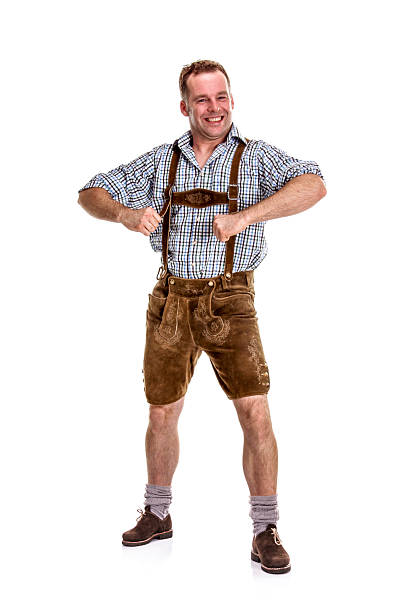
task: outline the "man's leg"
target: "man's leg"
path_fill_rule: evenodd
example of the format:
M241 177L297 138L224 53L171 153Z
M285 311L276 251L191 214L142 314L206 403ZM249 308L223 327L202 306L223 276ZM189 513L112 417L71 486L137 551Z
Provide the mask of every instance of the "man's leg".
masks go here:
M147 466L148 478L148 483L156 485L167 486L171 485L173 475L177 466L179 457L179 440L177 427L179 417L183 407L184 401L184 396L178 400L170 404L160 405L150 405L149 423L147 429L145 442Z
M291 567L289 555L283 547L276 528L276 523L279 516L276 492L277 488L278 454L277 446L272 426L267 398L266 394L246 397L233 400L244 435L243 468L250 492L251 515L254 525L254 535L252 543L251 556L252 561L260 562L263 570L268 573L284 573L289 571Z
M179 418L184 402L184 396L174 403L159 405L150 405L150 412L145 444L146 450L148 481L146 485L145 502L145 510L139 518L136 527L122 534L122 543L126 546L138 546L149 543L153 539L163 539L172 537L172 521L168 511L171 501L171 481L177 465L179 456L179 441L177 427Z
M276 495L278 466L278 450L272 426L267 397L266 394L240 398L233 400L244 435L243 460L243 469L251 496L265 496Z

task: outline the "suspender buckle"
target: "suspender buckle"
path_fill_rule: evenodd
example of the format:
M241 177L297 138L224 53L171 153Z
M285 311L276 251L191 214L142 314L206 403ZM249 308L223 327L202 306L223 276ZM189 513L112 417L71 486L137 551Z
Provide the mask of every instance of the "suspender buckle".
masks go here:
M229 200L237 200L238 198L238 185L236 184L229 184L228 189L227 195ZM233 197L231 194L231 191L237 197Z
M165 269L163 265L161 265L158 270L156 277L157 280L161 280L165 275Z

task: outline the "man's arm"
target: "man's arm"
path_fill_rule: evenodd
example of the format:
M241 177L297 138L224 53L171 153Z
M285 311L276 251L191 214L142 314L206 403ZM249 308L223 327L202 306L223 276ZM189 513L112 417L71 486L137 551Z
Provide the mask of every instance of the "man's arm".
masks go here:
M147 207L138 209L132 209L114 200L107 190L97 187L94 187L85 189L79 193L78 203L91 215L99 219L121 223L130 230L143 233L141 234L148 236L157 228L162 219L158 213L151 207Z
M214 218L213 229L218 240L225 242L231 236L243 231L250 224L295 214L310 208L327 194L323 180L315 174L304 174L288 181L281 189L271 196L232 215L218 215Z
M78 201L87 212L96 218L121 223L130 230L140 232L148 237L157 227L161 220L160 215L151 207L155 169L155 157L158 152L166 149L166 145L155 148L149 152L144 154L127 164L122 164L110 171L97 174L80 189Z
M314 174L304 174L292 179L287 183L277 192L264 200L241 211L240 212L248 225L261 221L265 221L281 217L293 215L308 209L315 204L326 195L327 191L323 181L320 177Z

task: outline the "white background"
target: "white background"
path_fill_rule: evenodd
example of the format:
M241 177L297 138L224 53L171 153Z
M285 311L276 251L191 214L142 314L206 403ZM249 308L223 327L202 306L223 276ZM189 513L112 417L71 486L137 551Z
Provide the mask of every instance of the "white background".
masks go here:
M405 609L402 580L406 572L406 323L406 113L402 2L234 2L212 3L61 2L17 2L3 14L2 178L2 421L1 430L2 494L1 546L4 610L148 610L267 609L282 610ZM146 481L144 441L148 413L143 391L142 372L147 295L153 286L159 262L146 237L114 224L93 219L77 203L77 190L98 172L106 171L182 134L189 126L179 110L178 76L183 65L204 58L220 61L230 74L235 102L234 121L248 138L261 138L299 158L318 161L326 180L328 196L305 213L267 223L269 254L255 274L258 319L271 375L270 409L279 449L279 532L294 567L288 575L270 576L250 560L251 527L247 487L241 467L242 435L233 405L219 388L205 353L200 359L180 419L181 456L173 482L173 539L124 550L120 534L134 525Z

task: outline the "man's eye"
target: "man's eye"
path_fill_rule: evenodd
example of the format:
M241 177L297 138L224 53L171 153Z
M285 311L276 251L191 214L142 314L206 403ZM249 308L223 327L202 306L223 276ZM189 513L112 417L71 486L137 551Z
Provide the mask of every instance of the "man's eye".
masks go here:
M219 99L226 99L226 96L219 96Z
M202 102L206 100L205 99L199 99L198 102Z

